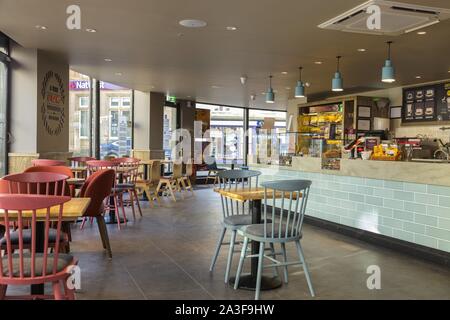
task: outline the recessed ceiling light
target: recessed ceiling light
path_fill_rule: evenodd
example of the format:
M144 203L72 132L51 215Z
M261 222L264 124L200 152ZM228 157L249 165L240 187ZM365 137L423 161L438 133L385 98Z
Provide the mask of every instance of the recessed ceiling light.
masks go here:
M425 31L420 31L416 33L419 35L425 35L428 33Z
M211 87L211 88L215 89L219 89L222 87L220 86L214 85L212 86Z
M286 87L286 90L290 90L292 88L290 87Z
M324 63L321 61L316 61L314 62L316 65L320 65Z
M191 28L200 28L208 26L206 25L208 24L204 21L195 19L185 19L187 20L183 20L179 21L179 24L184 27Z
M284 74L282 75L287 75L288 73L289 72L284 71L280 73Z
M112 62L112 59L108 58L105 58L104 61L107 62Z
M47 27L42 25L36 25L35 28L42 30L47 30Z
M95 33L98 31L96 29L88 28L85 30L90 33Z
M423 78L421 77L423 76L417 76L414 78L419 79Z
M359 52L366 52L367 50L363 48L360 48L356 50Z
M448 70L448 73L450 73L450 70Z
M228 26L227 25L226 30L231 31L236 31L238 28L234 26Z
M116 76L120 76L124 75L120 72L115 73Z

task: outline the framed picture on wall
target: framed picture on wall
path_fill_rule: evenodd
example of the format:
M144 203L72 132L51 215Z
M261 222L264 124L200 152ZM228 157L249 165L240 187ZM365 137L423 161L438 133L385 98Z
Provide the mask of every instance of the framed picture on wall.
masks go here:
M371 113L371 107L363 106L358 106L358 118L370 118L372 116Z
M370 131L371 129L371 120L369 119L359 119L357 122L357 127L358 131Z
M391 106L390 111L390 119L401 119L402 117L402 106Z

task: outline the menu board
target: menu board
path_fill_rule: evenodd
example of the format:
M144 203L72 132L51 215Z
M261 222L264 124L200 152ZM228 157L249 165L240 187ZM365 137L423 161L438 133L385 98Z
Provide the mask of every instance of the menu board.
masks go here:
M403 90L403 122L416 122L439 121L450 121L450 83L448 84L441 83L441 84L412 88L407 88Z

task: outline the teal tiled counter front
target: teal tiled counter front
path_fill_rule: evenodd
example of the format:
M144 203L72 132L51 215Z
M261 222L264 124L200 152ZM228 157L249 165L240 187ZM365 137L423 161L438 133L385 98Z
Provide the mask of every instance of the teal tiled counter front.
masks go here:
M313 183L306 213L313 217L364 230L395 238L447 252L450 252L450 187L383 180L318 173L302 172L275 167L257 166L250 168L263 172L259 182L274 180L305 179L311 180Z

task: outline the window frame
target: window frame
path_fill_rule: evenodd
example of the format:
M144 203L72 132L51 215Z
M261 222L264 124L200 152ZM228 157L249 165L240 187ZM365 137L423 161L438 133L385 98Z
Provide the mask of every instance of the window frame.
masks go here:
M85 136L81 134L82 130L81 130L83 122L82 121L82 113L86 113L87 115L87 120L89 123L89 116L90 112L89 107L84 107L79 109L80 114L79 117L79 138L82 139L87 140L85 139L90 139L90 136L92 135L89 134L91 130L88 130L88 134L89 135Z
M0 32L0 39L3 43L5 48L6 53L0 50L0 63L4 64L6 72L6 79L5 100L4 117L5 121L4 128L4 132L5 136L2 143L3 143L4 154L0 155L2 163L4 164L3 169L0 169L0 174L5 175L9 173L9 157L10 143L9 139L10 133L10 112L11 90L11 68L10 45L10 40L7 36Z

